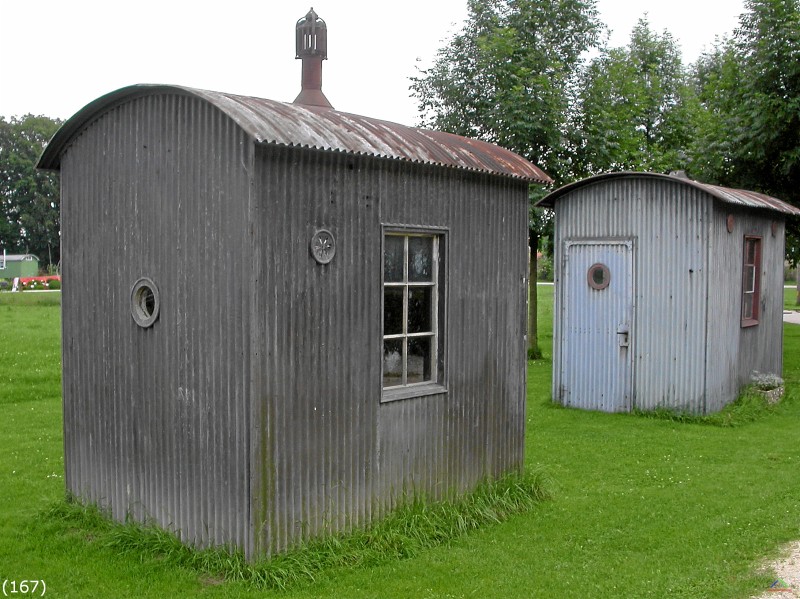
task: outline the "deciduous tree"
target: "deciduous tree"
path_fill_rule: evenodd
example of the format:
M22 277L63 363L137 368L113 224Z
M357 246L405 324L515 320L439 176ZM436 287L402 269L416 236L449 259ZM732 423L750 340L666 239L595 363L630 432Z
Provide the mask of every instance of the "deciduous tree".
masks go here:
M59 190L57 177L53 174L37 171L35 165L44 147L61 123L43 116L26 115L20 118L12 117L8 120L0 116L0 229L0 247L8 253L34 253L43 265L57 264L60 258Z
M597 44L601 26L597 16L594 0L468 0L469 12L461 30L438 51L433 66L412 79L411 89L418 102L421 118L421 125L492 142L512 150L540 166L560 185L570 177L572 159L564 139L570 108L570 90L583 53ZM535 295L536 256L541 228L548 219L535 216L531 221L530 235L531 275L531 296ZM529 321L529 354L533 357L540 355L537 340L535 309ZM532 190L532 199L541 198L542 190Z
M660 34L653 32L645 16L640 19L632 31L629 44L621 48L604 49L599 56L590 61L583 71L578 89L578 103L576 113L575 141L577 161L576 175L586 176L602 172L624 170L641 170L665 172L686 166L684 151L690 137L689 89L679 47L667 30Z
M695 120L697 132L690 151L690 172L699 178L724 185L762 191L800 207L800 0L745 0L745 10L732 37L721 41L694 66L694 77L700 102ZM795 218L788 223L787 257L796 265L800 259L800 224Z

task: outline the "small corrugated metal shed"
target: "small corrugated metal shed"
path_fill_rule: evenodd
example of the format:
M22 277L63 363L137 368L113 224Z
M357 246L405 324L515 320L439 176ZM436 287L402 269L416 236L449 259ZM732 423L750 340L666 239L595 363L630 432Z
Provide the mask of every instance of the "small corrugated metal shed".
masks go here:
M754 372L781 374L782 346L783 264L786 216L800 214L800 210L780 200L762 194L705 184L679 176L645 173L623 172L599 175L563 187L546 196L538 205L555 209L555 293L553 367L553 398L564 405L604 411L648 410L666 408L697 413L715 412L735 398Z
M470 489L482 479L519 469L524 458L528 186L550 180L540 169L511 152L486 143L316 107L167 85L138 85L113 92L88 105L65 124L46 149L39 166L61 172L63 279L63 372L66 486L75 496L109 507L115 518L153 519L196 545L231 544L252 556L283 550L308 537L362 525L389 511L406 492L419 492L435 498Z

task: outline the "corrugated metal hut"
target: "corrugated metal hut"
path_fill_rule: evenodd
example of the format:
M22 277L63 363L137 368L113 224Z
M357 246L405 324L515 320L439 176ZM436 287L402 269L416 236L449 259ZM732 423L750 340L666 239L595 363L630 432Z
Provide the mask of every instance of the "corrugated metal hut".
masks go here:
M650 410L661 407L698 413L713 413L735 399L754 371L780 374L782 369L782 269L785 240L785 218L800 211L787 203L761 194L700 183L680 176L628 172L599 175L563 187L546 196L539 205L555 209L555 291L553 369L553 399L567 406L608 411Z
M307 537L362 525L390 510L405 492L421 492L435 498L469 489L482 479L521 468L524 446L526 258L529 183L550 180L540 169L515 154L486 143L339 112L322 105L294 104L168 85L136 85L100 97L69 120L46 149L39 166L61 172L63 291L63 374L66 486L77 497L109 507L114 518L152 519L196 545L232 544L251 556L280 551Z

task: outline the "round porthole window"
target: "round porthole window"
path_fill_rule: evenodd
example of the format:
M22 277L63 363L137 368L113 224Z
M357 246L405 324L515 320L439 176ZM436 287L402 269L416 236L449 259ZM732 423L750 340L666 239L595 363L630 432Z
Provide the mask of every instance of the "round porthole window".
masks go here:
M149 278L143 277L136 281L131 290L131 313L134 320L138 325L145 328L152 326L157 319L159 314L160 302L158 289L154 282Z
M588 284L593 289L598 290L602 290L608 287L610 283L610 272L607 266L601 263L594 263L589 269L587 275Z

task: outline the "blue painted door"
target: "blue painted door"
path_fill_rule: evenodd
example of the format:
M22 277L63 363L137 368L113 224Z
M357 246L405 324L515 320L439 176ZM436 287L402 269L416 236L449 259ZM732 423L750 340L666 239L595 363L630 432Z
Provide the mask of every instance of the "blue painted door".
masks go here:
M610 412L629 411L631 407L634 331L632 326L634 309L633 294L633 242L629 240L575 240L566 242L564 250L564 269L561 323L561 363L560 402L565 405Z

